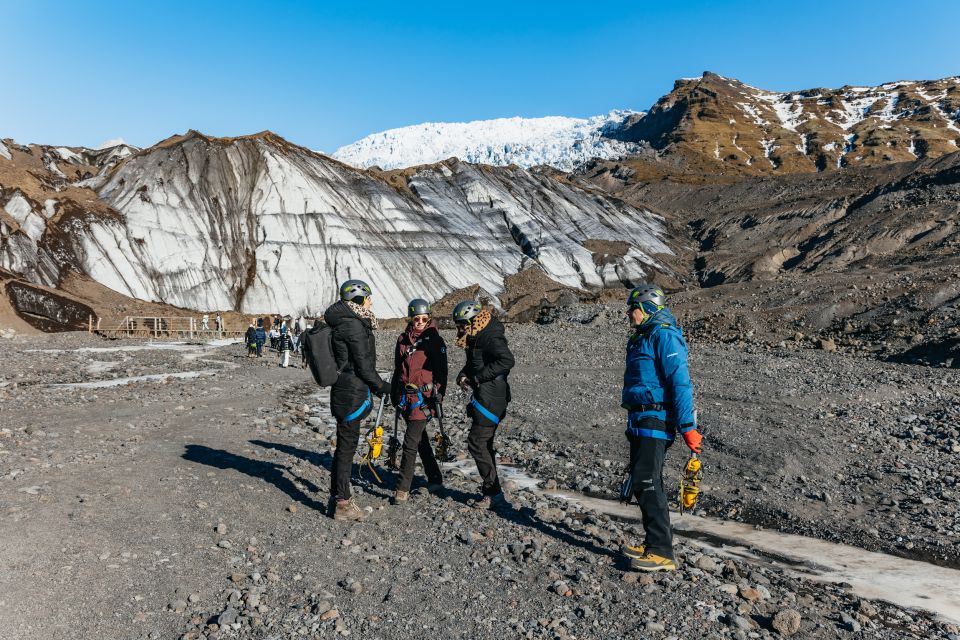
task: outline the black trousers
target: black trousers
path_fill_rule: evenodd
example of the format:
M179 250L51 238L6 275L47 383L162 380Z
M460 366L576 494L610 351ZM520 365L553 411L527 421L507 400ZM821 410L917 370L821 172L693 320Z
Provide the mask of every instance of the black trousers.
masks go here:
M429 432L426 430L427 420L407 420L403 443L403 448L399 475L396 487L396 491L409 491L412 484L418 453L421 459L428 482L442 485L442 475L431 445Z
M633 435L628 430L626 434L630 445L630 468L632 473L633 491L642 512L642 522L646 535L644 544L647 551L673 560L672 533L666 495L663 488L662 473L666 450L670 446L670 441L650 437Z
M475 461L482 480L482 492L484 496L492 496L501 493L502 489L499 480L496 465L494 443L494 439L497 427L480 425L475 417L468 436L468 449Z
M356 452L360 437L360 433L362 418L351 422L346 422L338 419L336 434L336 446L331 473L331 497L339 499L349 499L351 495L351 478L353 459Z

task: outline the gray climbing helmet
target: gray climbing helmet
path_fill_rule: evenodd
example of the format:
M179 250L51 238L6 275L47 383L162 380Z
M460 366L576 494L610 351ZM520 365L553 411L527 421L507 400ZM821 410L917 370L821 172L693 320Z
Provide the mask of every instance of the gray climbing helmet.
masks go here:
M351 279L343 283L340 287L339 292L341 301L351 301L358 297L365 299L372 295L372 291L369 285L364 281L355 279Z
M455 323L468 322L478 315L482 309L481 305L475 301L471 300L469 301L464 301L457 304L453 311L452 316Z
M666 297L663 291L658 287L648 284L642 284L630 291L627 301L628 308L640 308L647 312L651 312L651 306L655 310L662 308L666 305Z
M431 315L431 307L430 303L423 299L418 298L411 300L408 304L408 318L412 318L418 315Z

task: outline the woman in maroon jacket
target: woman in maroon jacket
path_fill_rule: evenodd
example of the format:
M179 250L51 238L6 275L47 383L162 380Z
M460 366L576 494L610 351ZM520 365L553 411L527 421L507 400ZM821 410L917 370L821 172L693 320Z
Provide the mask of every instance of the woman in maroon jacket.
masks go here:
M396 504L408 500L418 453L424 467L430 489L435 490L442 486L442 475L431 446L427 427L436 414L436 406L442 402L442 395L446 388L448 371L446 346L438 331L436 323L431 317L431 309L427 300L415 299L408 304L408 327L398 338L395 353L395 367L392 385L391 400L406 422L400 471L394 499Z

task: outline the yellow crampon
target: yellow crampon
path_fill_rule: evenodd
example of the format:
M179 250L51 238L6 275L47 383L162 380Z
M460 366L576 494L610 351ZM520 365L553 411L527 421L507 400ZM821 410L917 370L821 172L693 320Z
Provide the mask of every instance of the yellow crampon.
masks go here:
M375 470L372 463L381 456L382 451L384 430L382 426L377 425L367 433L366 439L368 444L368 450L361 459L361 465L366 464L376 479L378 483L383 483Z
M681 515L685 511L692 511L696 505L700 492L700 483L703 477L702 467L702 463L697 454L693 453L685 465L680 481L678 501Z

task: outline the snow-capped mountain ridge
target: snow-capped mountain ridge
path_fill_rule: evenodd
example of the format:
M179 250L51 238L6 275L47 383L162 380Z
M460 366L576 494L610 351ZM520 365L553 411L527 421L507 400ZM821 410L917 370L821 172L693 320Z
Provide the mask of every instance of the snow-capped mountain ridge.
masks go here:
M355 166L394 169L434 163L452 157L471 163L503 166L513 164L526 168L545 165L568 171L593 158L614 158L638 152L639 145L614 139L610 136L621 127L627 118L641 115L633 111L621 110L585 119L560 116L536 118L503 118L462 123L431 122L379 132L337 150L332 157Z

